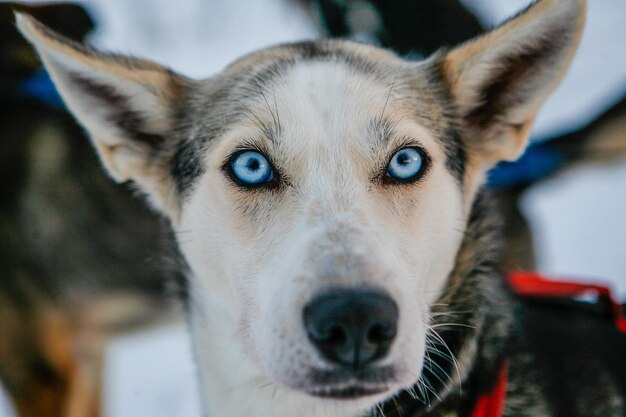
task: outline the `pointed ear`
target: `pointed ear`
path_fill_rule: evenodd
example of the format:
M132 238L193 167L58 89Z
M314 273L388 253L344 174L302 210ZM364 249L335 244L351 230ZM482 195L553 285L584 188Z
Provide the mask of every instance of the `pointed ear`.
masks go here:
M442 58L443 75L455 105L461 115L468 149L485 169L502 160L512 161L518 158L523 152L528 141L532 123L541 105L560 82L573 58L581 37L585 18L585 0L538 0L526 10L489 33L468 42L452 50Z
M86 129L106 169L112 178L119 182L132 180L157 208L167 212L173 207L174 186L167 165L167 153L174 147L170 142L177 112L182 100L185 83L183 78L156 64L141 60L100 53L62 37L28 15L17 13L16 20L19 30L36 48L46 68L69 109Z

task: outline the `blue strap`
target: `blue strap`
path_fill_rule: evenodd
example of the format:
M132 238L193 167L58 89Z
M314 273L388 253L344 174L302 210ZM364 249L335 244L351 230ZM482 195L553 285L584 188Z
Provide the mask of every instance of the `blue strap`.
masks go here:
M63 108L65 107L62 99L48 74L45 70L41 69L33 75L22 82L20 86L20 91L21 95L27 97L35 99L45 104L55 108Z
M515 162L503 162L499 164L488 173L488 186L495 189L502 188L506 188L533 182L549 175L556 171L565 161L565 156L561 153L551 148L544 143L531 145L520 159Z

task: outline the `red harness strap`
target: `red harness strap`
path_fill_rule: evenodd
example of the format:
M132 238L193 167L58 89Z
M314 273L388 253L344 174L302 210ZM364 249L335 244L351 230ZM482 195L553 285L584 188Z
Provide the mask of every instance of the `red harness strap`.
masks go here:
M608 301L613 314L616 327L622 332L626 333L626 318L622 307L615 299L607 287L591 284L585 284L574 282L552 281L544 278L538 274L523 272L513 272L508 274L508 280L514 292L522 296L535 297L576 297L592 293ZM503 415L506 398L508 375L508 364L505 360L500 370L497 383L492 391L480 397L470 417L499 417Z
M506 398L508 375L508 364L505 360L500 370L497 384L491 392L480 397L470 417L501 417L503 413Z
M608 287L592 284L586 284L574 282L554 281L548 280L537 274L525 272L514 272L509 274L508 281L514 291L521 296L538 297L575 297L585 295L592 293L607 301L613 315L616 327L622 332L626 332L626 318L624 314L623 308L612 295Z

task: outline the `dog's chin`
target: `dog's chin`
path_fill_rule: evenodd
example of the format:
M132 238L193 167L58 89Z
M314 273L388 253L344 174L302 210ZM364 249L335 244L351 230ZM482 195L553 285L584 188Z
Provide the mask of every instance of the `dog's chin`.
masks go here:
M394 396L395 391L386 386L374 386L355 383L346 385L336 386L331 385L310 387L306 390L301 392L305 394L312 401L316 408L321 409L331 410L328 415L353 415L355 416L360 415L374 408L379 404Z

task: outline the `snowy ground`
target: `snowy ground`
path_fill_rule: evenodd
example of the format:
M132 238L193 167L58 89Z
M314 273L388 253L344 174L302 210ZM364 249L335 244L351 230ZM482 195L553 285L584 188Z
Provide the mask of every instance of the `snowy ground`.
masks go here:
M205 76L217 71L239 55L276 42L316 37L316 29L304 12L287 8L285 0L177 0L84 0L103 23L93 42L113 50L156 59L187 75ZM610 166L591 167L571 172L534 189L525 197L523 206L536 231L540 270L554 276L590 278L612 283L622 299L626 300L626 226L626 160ZM108 348L105 387L105 416L196 417L200 415L195 371L192 362L188 337L182 324L160 328L118 339ZM626 90L626 58L621 40L626 39L626 27L623 23L626 7L625 0L591 0L588 27L579 55L567 79L541 113L535 133L540 138L558 131L579 128L606 108ZM479 12L485 22L495 23L527 4L530 0L464 0L467 5ZM0 397L0 417L10 416L6 403Z

